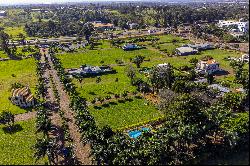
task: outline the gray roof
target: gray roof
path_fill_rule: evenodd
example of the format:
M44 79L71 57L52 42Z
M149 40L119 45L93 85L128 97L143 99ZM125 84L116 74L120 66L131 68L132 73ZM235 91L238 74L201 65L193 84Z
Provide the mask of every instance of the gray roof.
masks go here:
M206 78L203 78L199 79L193 82L198 83L202 83L207 82L207 79Z
M182 46L185 47L191 47L195 49L202 48L209 48L214 47L210 44L208 43L204 43L202 44L187 44Z
M221 92L228 93L226 92L230 92L229 88L223 86L218 84L212 84L208 86L208 88L217 89Z
M190 47L180 47L175 49L177 50L181 53L194 52L195 52L199 51Z

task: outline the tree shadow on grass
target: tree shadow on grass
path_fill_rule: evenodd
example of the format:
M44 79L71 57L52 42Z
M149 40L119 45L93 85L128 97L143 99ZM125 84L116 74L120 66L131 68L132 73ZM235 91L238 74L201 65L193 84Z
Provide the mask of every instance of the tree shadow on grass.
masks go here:
M99 106L94 106L94 109L99 110L103 108Z
M94 92L89 92L90 95L96 95L96 93Z
M135 96L135 98L140 99L144 98L141 96Z
M217 76L227 75L230 74L229 72L225 70L220 70L222 71L216 71L214 74Z
M109 102L110 105L119 105L115 102Z
M125 103L125 100L119 99L118 102L121 103Z
M15 125L8 127L10 126L5 126L2 128L5 134L14 134L15 133L23 130L22 126L19 124L13 124Z
M131 98L128 98L124 100L131 102L134 100Z
M107 103L106 103L101 106L105 107L109 107L111 106Z

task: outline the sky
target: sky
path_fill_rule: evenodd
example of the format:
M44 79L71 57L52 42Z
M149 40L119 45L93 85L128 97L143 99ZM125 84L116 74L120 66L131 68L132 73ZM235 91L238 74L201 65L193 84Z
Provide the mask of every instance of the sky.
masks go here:
M47 3L45 4L52 3L58 3L73 2L88 2L103 1L108 1L106 0L0 0L0 4L33 4L40 3L38 4L45 3L43 4ZM121 1L128 1L126 0L118 0ZM132 1L137 1L135 0L129 0Z
M93 2L100 1L98 2L103 1L105 2L110 1L108 2L113 1L143 1L141 0L0 0L0 5L8 5L25 4L44 4L57 3L74 2ZM216 0L181 0L184 1L211 1L209 2L214 1L218 1ZM153 1L173 1L171 2L177 1L181 1L179 0L151 0ZM150 1L150 0L146 0L149 1Z

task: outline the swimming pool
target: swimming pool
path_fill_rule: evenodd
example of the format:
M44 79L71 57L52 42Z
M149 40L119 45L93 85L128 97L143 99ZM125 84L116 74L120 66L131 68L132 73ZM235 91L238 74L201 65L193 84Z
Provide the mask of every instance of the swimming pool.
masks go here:
M140 129L142 130L137 130L131 131L128 133L130 137L135 139L141 135L142 133L142 131L148 131L151 129L147 128L143 127L143 128Z

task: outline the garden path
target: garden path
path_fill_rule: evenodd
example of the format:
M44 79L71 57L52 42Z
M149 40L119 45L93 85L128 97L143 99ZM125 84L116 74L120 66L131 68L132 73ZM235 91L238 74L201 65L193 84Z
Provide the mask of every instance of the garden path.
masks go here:
M50 73L58 91L60 98L60 107L61 109L64 113L65 118L67 119L69 130L70 135L73 141L73 148L75 156L79 163L79 164L86 165L91 165L92 163L92 161L90 155L90 146L89 144L83 145L81 137L81 135L78 130L78 128L76 125L74 112L70 109L70 100L68 95L65 91L58 75L57 76L57 71L54 69L53 64L51 60L50 54L46 54L46 55L48 58L48 62L51 67Z
M36 117L36 113L34 110L33 112L29 112L21 114L19 114L15 115L15 122L22 121L26 121L30 119L32 119Z

